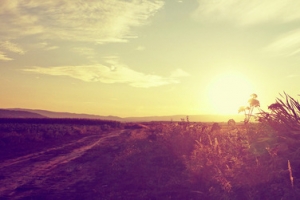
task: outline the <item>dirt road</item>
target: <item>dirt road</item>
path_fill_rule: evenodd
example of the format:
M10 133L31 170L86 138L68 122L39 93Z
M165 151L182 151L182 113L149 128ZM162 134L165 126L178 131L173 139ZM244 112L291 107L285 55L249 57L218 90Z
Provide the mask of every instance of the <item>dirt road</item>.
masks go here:
M78 187L80 182L88 181L93 179L95 175L95 166L92 162L96 155L90 156L88 154L96 154L92 150L100 146L107 141L112 139L120 135L123 131L119 130L103 135L89 135L78 140L59 146L13 159L6 160L0 164L0 199L48 199L52 198L59 199L65 197L66 192L73 195L72 197L76 199L76 187ZM81 161L75 161L75 160L81 158ZM81 162L84 158L87 162ZM80 199L80 193L77 199Z

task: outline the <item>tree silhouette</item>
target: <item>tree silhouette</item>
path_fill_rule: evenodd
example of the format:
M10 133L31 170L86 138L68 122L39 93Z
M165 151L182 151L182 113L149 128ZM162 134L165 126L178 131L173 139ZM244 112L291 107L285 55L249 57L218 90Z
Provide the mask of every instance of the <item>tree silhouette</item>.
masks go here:
M249 96L252 97L248 100L248 104L250 105L246 106L241 106L238 111L238 113L243 112L244 112L245 117L244 122L244 124L248 124L251 118L251 117L255 116L253 114L253 112L255 108L260 106L260 102L257 99L257 94L254 94L254 93Z

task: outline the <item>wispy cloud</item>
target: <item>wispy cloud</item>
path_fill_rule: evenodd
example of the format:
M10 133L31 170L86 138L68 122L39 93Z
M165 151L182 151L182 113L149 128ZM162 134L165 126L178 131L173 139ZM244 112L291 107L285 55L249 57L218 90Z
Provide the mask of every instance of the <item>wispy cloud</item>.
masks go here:
M14 59L7 57L4 53L0 51L0 60L5 61L9 61Z
M17 44L13 43L9 41L0 41L0 60L5 61L9 61L14 60L13 58L9 57L4 53L6 52L10 52L20 54L25 54L25 51Z
M47 51L54 50L59 48L59 46L52 45L47 42L40 42L38 43L33 45L34 47L42 49Z
M0 35L2 38L11 39L19 38L30 35L35 35L39 38L48 39L56 39L79 41L87 41L99 43L110 42L126 42L128 38L137 37L129 30L133 27L142 25L148 22L149 17L156 13L165 3L161 0L136 0L132 1L114 0L96 0L84 1L62 0L51 0L35 1L21 0L17 1L5 0L1 0L0 7L0 28L1 26Z
M114 65L108 66L103 65L99 64L95 65L79 66L65 66L44 68L42 67L36 67L24 69L24 71L29 72L49 75L56 76L67 76L84 81L89 82L100 82L109 84L116 83L125 83L131 85L129 86L144 88L155 87L170 84L180 83L179 77L189 76L187 75L189 74L180 69L178 69L174 72L168 77L166 77L150 74L146 74L131 69L124 65L114 62Z
M86 57L88 59L92 61L94 61L96 54L95 50L93 48L83 47L74 47L73 50L75 52Z
M18 45L9 41L3 41L5 42L0 42L0 47L5 50L16 53L21 54L25 54L25 51Z
M300 53L300 29L299 29L287 33L278 38L272 43L264 49L265 51L270 52L276 55L285 56L292 56Z
M300 19L300 13L299 11L300 1L296 0L287 0L283 1L275 0L253 0L249 1L241 0L198 0L198 7L192 15L194 18L202 20L229 20L237 23L240 25L250 25L268 22L272 21L278 23L282 23Z

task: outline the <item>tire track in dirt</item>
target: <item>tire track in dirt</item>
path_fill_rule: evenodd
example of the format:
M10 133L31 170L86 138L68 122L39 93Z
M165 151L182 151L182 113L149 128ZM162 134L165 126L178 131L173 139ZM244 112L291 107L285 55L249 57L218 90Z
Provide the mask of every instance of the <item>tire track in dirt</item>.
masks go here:
M35 153L33 153L23 156L13 159L8 160L0 164L0 169L13 165L27 161L33 159L37 158L49 152L58 150L63 149L70 146L86 142L86 140L90 139L91 137L95 137L94 135L92 136L88 136L80 139L76 141L71 142L67 144L65 144L61 146L52 148L42 151ZM97 135L96 137L98 137Z
M31 154L14 159L8 160L0 164L0 197L11 197L15 193L17 189L26 184L39 178L51 175L51 171L60 165L65 164L85 154L87 150L89 150L100 144L107 139L118 136L123 132L119 130L110 133L104 136L102 135L94 135L85 137L74 142L69 143L61 146L49 149L36 153ZM59 151L63 151L64 152L57 155Z

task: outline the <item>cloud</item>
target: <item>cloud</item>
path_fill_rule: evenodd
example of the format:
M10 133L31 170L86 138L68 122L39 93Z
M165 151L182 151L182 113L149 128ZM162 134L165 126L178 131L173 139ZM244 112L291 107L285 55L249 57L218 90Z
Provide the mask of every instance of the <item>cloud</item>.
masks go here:
M94 49L93 48L83 47L76 47L72 49L74 50L73 51L80 54L81 55L85 56L88 59L93 61L95 59L96 53Z
M119 64L115 62L114 65L108 66L103 65L99 64L95 65L79 66L71 66L49 67L50 68L37 67L29 68L22 70L27 72L43 74L55 76L67 76L84 81L89 82L100 82L109 84L116 83L125 83L130 85L134 87L147 88L160 86L165 85L178 83L180 82L179 77L187 76L188 74L179 68L168 77L164 77L156 75L149 74L145 74L141 72L135 71L131 69L126 66Z
M6 12L11 10L12 9L16 8L18 4L18 3L17 1L5 0L1 0L0 9L1 12Z
M57 46L49 46L45 48L45 50L50 51L50 50L54 50L60 48Z
M14 60L11 58L7 57L4 53L0 51L0 60L7 61Z
M125 42L130 38L137 37L131 32L131 28L143 25L148 22L148 19L153 15L164 5L164 1L160 0L135 0L131 1L115 0L94 0L84 1L62 0L51 0L35 1L21 0L17 1L5 0L1 0L0 7L0 28L1 26L0 35L3 38L10 39L21 38L29 35L33 35L43 39L82 41L86 41L99 43L112 42Z
M300 53L300 29L298 29L293 31L292 31L285 34L276 39L276 40L264 49L264 51L272 53L276 55L285 56L292 56Z
M299 9L300 5L300 1L296 0L287 0L283 1L275 0L253 0L249 1L239 0L198 0L198 7L192 15L194 18L202 20L213 20L220 21L227 20L235 22L240 25L250 25L263 23L268 22L272 22L281 23L288 22L300 19L300 14Z
M47 51L58 49L60 47L51 45L47 42L40 42L33 45L36 49L37 48L43 49Z
M5 61L9 61L14 60L14 59L7 56L3 51L8 52L8 51L11 52L19 54L25 54L25 51L18 45L9 41L0 41L0 60ZM0 8L1 10L1 6Z
M12 52L20 54L25 54L25 52L21 47L16 44L13 43L9 41L3 41L5 42L0 42L0 46L1 48L9 51Z

